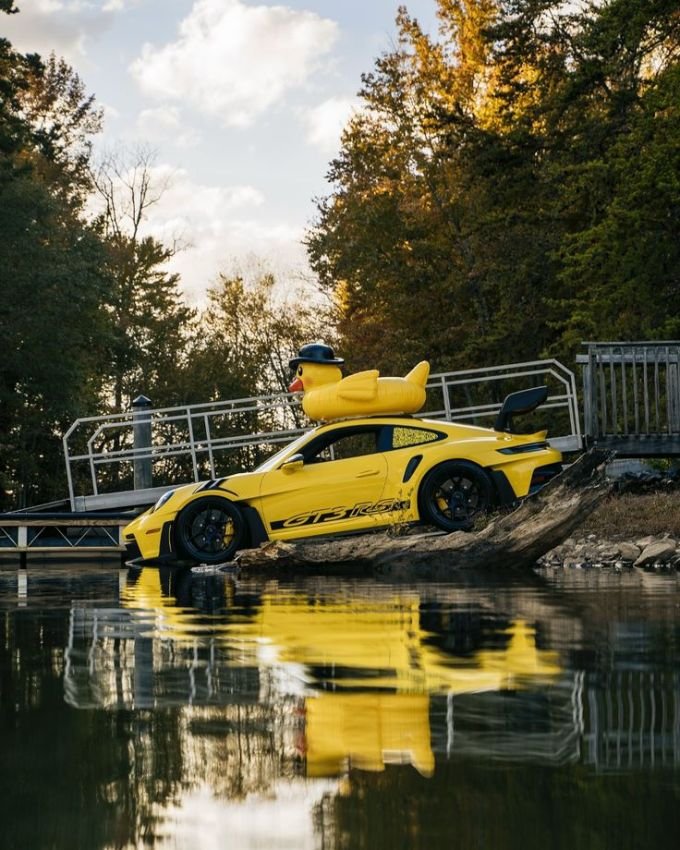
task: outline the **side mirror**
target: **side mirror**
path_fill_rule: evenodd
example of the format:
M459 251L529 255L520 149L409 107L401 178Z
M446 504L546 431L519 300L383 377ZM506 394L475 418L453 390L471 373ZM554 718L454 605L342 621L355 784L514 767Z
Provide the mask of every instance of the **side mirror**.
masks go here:
M304 456L300 453L296 453L286 460L280 467L285 474L290 474L303 468L304 464Z

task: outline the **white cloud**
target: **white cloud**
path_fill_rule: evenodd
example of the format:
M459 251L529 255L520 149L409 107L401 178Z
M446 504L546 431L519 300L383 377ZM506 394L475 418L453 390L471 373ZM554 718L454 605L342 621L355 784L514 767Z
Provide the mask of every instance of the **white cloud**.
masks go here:
M163 106L156 108L143 110L137 118L137 129L140 135L146 140L154 142L168 142L180 148L188 148L196 146L200 142L201 136L197 131L190 127L183 124L180 111L177 107L169 106Z
M358 98L343 97L337 96L328 99L315 107L306 110L301 114L307 129L307 141L327 153L334 153L338 151L342 131L346 125L351 115L359 106Z
M128 7L144 1L142 0L105 0L102 6L102 11L108 13L115 13L123 11Z
M25 52L36 52L47 57L52 51L73 65L78 65L87 54L89 43L100 36L110 24L110 15L105 13L119 11L126 0L108 0L96 2L92 0L27 0L18 4L19 14L3 17L3 32L16 49Z
M236 266L240 267L244 263L260 263L269 268L281 279L291 278L308 271L305 249L301 243L303 228L296 228L287 224L268 224L253 218L228 218L210 223L194 221L191 230L193 241L189 247L177 253L169 263L169 269L180 275L183 289L190 303L200 304L205 301L207 287L216 281L219 272L230 273Z
M162 47L145 44L140 57L132 63L130 70L144 92L158 98L187 100L206 113L219 115L226 126L248 126L261 113L281 99L289 89L303 85L320 66L322 58L330 51L338 35L338 28L335 22L308 11L299 11L283 6L247 5L241 0L196 0L190 13L180 24L177 40Z
M169 265L171 270L180 274L184 290L191 300L200 302L204 298L207 286L215 280L218 273L229 267L235 258L251 254L271 263L275 271L292 268L299 269L305 265L305 254L301 244L304 226L266 222L259 213L266 200L257 188L248 185L225 187L208 186L194 182L186 171L163 165L152 169L153 182L157 185L169 184L159 202L149 208L145 228L146 232L168 245L176 241L187 246L177 253Z

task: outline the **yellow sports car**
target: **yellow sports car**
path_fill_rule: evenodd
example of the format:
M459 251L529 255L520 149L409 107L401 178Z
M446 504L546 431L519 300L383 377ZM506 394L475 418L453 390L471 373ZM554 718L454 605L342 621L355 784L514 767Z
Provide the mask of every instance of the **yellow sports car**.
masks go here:
M148 560L175 560L211 564L229 561L239 549L256 546L269 539L287 540L332 534L363 532L405 523L427 523L447 531L470 528L476 516L495 506L509 504L533 492L561 470L561 453L547 444L545 432L519 435L511 432L513 415L531 412L547 398L546 387L537 387L507 396L493 429L406 416L379 416L325 423L306 433L251 472L184 486L166 492L154 506L136 518L123 531L130 558Z

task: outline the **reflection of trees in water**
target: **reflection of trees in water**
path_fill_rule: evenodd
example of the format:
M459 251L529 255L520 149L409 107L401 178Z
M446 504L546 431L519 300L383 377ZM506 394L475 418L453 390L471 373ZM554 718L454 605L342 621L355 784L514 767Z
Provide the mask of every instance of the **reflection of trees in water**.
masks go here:
M304 714L301 700L290 698L250 706L240 705L218 708L195 708L184 711L184 733L182 737L185 787L207 785L215 796L240 800L250 794L261 794L270 790L280 778L291 778L304 775Z
M327 850L384 850L407 847L411 850L466 850L473 848L503 848L507 850L525 850L529 848L616 848L620 850L676 846L679 835L677 808L680 802L680 788L672 771L654 773L648 772L602 776L578 764L557 769L532 765L491 766L469 758L438 764L434 777L425 779L412 769L398 767L376 775L352 770L341 794L327 795L314 811L320 846Z
M165 812L201 786L229 800L270 793L278 779L304 776L317 754L316 768L332 765L326 775L366 761L365 739L372 741L376 754L370 775L350 768L346 796L328 797L316 813L324 848L457 846L517 846L521 837L532 847L538 839L518 818L531 819L547 846L555 846L543 806L560 806L556 820L581 817L576 795L587 792L598 801L603 817L626 817L625 794L642 794L651 816L669 822L668 796L677 806L677 780L668 779L667 767L680 765L680 683L672 666L678 650L677 625L672 622L600 626L549 610L543 600L519 591L493 604L493 592L383 587L370 583L303 582L292 595L318 616L344 598L353 624L366 598L372 613L396 612L397 635L417 627L420 645L468 665L480 650L496 657L508 649L511 623L517 609L533 616L546 648L562 647L573 671L524 690L424 695L422 716L394 711L398 695L386 690L375 701L372 727L353 705L376 693L357 670L307 665L304 682L317 690L314 717L293 687L296 670L265 663L252 652L253 643L231 639L279 600L277 584L165 571L156 574L157 607L111 607L102 607L102 586L96 589L96 604L40 613L39 628L30 609L4 613L0 638L0 712L3 768L0 781L3 846L117 848L162 833ZM322 731L337 714L338 697L345 701L348 731L340 747L337 727L310 745L313 718ZM437 766L431 779L419 777L412 744L417 730L420 749L434 751ZM564 820L564 846L595 846ZM386 741L387 732L398 742L410 734L411 750ZM132 576L128 586L143 597L140 575ZM293 606L276 623L290 629ZM599 823L592 834L611 846ZM624 834L620 848L636 846ZM572 650L593 643L597 651ZM631 769L632 781L616 775ZM411 768L393 766L410 758ZM321 688L338 684L338 694ZM587 801L588 817L598 809ZM68 599L76 588L64 585ZM342 692L351 672L352 687ZM164 629L172 621L173 639Z
M4 613L0 643L0 738L2 742L2 769L0 773L0 812L3 848L84 847L95 848L124 847L141 835L152 834L156 824L152 804L175 799L181 787L182 765L176 712L125 711L116 713L99 710L78 713L65 703L62 682L64 648L68 635L68 611L57 611L41 619L41 628L37 630L31 610Z
M65 702L62 678L64 646L68 644L69 613L62 611L46 619L41 631L19 612L5 613L0 651L0 736L2 740L2 769L0 773L0 816L2 820L2 847L31 848L55 847L122 848L158 834L166 810L194 788L208 786L213 794L233 799L267 792L278 779L304 773L302 746L304 718L298 698L257 701L261 684L256 677L230 685L246 686L233 694L231 704L194 707L184 704L141 709L120 706L114 711L94 707L79 712ZM134 647L121 637L110 637L112 658L134 655ZM122 695L125 686L122 665L115 673Z

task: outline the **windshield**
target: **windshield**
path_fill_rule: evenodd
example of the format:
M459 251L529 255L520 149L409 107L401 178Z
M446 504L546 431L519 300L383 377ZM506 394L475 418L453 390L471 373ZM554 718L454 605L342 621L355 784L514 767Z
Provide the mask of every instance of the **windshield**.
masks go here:
M286 446L253 470L255 472L268 472L275 468L280 461L289 454L294 454L298 448L305 444L314 431L308 431Z

